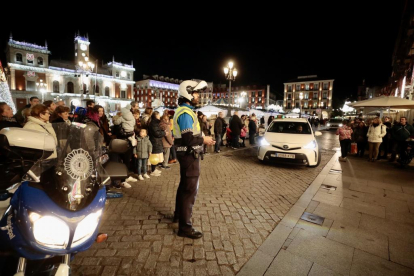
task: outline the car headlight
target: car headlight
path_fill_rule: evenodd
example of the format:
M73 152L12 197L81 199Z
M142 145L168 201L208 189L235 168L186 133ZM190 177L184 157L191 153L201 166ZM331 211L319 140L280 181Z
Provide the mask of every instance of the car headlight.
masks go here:
M330 125L330 123L327 123L328 128Z
M305 149L315 149L317 145L315 140L312 141L303 147Z
M269 142L265 140L265 139L264 137L261 141L261 146L268 146L271 144Z
M339 127L342 127L344 125L341 123L340 122Z
M81 244L91 237L91 236L95 231L99 223L100 218L102 213L102 210L97 211L99 212L92 213L87 216L77 225L73 239L73 241L71 247L77 246Z
M35 239L37 243L46 247L58 249L63 249L67 247L69 239L69 235L70 231L68 226L65 222L60 219L53 216L42 216L36 213L32 212L29 217L33 225L33 234Z

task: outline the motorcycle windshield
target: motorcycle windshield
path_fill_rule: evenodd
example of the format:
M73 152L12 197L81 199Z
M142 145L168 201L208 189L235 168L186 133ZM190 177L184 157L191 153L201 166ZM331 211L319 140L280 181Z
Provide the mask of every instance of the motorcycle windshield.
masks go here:
M84 208L92 201L100 187L105 184L107 177L101 163L101 159L103 147L103 138L99 131L99 127L94 122L90 122L85 124L77 123L57 123L52 125L56 135L57 146L56 147L56 158L52 159L40 160L36 165L41 167L41 171L40 184L42 188L58 205L69 210L78 210Z

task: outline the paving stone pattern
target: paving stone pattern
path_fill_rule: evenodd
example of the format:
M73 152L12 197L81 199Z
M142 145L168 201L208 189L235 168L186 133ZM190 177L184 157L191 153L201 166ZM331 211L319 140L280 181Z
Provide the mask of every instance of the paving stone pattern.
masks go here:
M204 233L204 238L197 240L193 240L176 236L177 226L163 216L174 211L176 191L179 183L179 164L173 164L171 170L163 171L161 177L152 177L148 180L132 183L132 189L123 189L124 197L119 199L108 199L100 231L107 233L109 237L106 242L94 245L88 250L77 255L71 265L73 275L231 275L235 275L254 253L315 178L335 152L327 150L322 150L322 161L319 167L315 168L263 164L257 160L255 147L207 155L202 163L199 191L193 211L193 226Z

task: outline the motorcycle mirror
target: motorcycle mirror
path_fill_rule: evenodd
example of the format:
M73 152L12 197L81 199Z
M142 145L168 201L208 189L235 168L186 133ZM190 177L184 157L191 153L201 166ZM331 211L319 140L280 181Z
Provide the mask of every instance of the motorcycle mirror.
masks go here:
M7 190L0 190L0 201L4 201L11 197L12 197L13 194L8 192Z

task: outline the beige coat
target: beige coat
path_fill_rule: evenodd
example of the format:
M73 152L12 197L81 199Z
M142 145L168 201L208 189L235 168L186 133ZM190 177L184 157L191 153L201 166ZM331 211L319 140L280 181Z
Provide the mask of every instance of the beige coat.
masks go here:
M44 122L43 120L30 116L28 117L28 122L24 125L23 129L29 129L38 131L50 134L54 138L56 145L57 143L57 137L51 123L47 122ZM57 158L56 147L54 151L54 153L47 159L50 159Z

